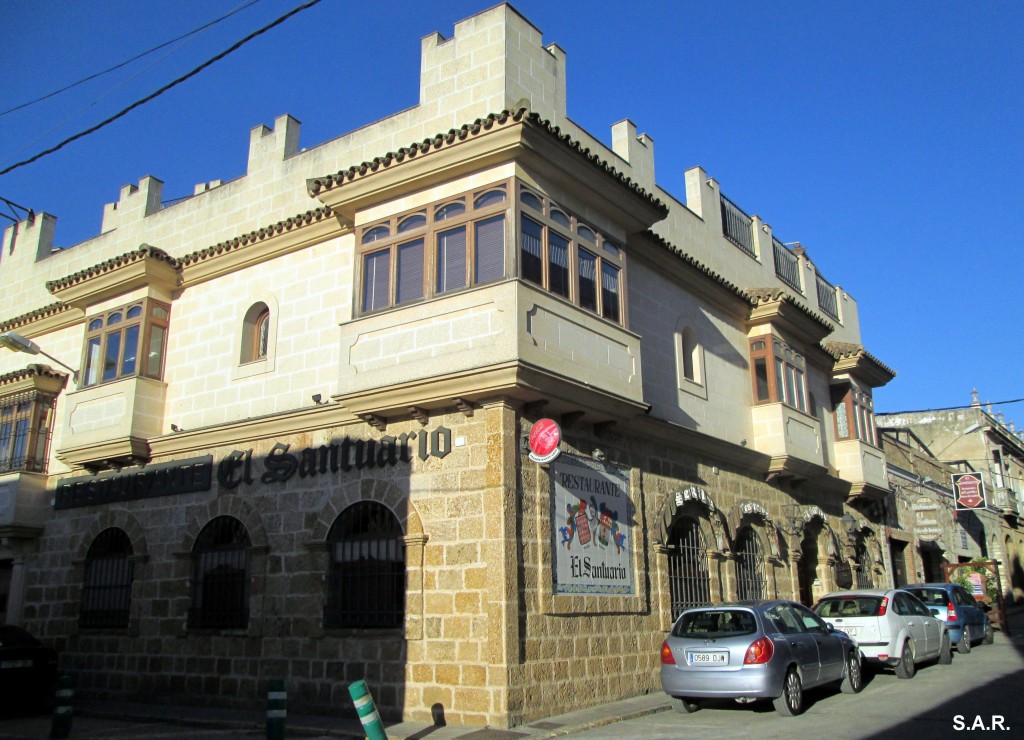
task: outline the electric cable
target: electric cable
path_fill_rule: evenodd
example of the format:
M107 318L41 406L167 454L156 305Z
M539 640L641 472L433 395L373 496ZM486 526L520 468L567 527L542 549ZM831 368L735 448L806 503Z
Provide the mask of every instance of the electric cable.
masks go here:
M92 80L114 71L172 44L192 36L213 26L248 8L262 0L251 0L231 11L225 15L187 33L158 45L127 60L104 70L87 76L77 81L30 101L23 103L4 111L0 111L1 117L43 101Z
M137 101L101 122L64 140L56 145L29 158L0 170L0 175L6 174L18 168L34 162L61 149L71 143L95 132L126 115L133 110L145 104L194 76L208 67L232 53L253 39L279 25L297 14L318 4L322 0L310 0L310 1L290 11L276 20L241 39L226 50L216 55L184 75L167 84L153 93Z

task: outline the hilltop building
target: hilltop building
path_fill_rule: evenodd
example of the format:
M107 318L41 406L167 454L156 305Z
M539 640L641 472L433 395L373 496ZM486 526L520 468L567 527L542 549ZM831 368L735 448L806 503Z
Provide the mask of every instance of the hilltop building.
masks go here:
M856 300L822 274L805 249L787 247L761 218L744 213L699 166L686 171L685 203L656 185L654 141L626 119L611 127L610 148L569 120L566 109L566 53L507 4L456 23L453 38L424 37L419 104L322 145L299 149L300 123L288 115L251 130L247 172L236 180L200 183L191 198L164 206L160 179L145 177L104 208L101 234L67 250L53 250L56 217L42 211L4 231L0 257L0 329L13 347L47 354L0 351L0 581L6 585L2 619L24 625L60 649L62 665L85 696L246 706L262 703L269 678L285 678L294 711L345 711L349 681L365 679L385 716L428 720L439 705L450 722L501 727L656 689L658 648L675 614L689 603L775 596L810 601L830 589L890 582L884 518L891 487L873 419L872 392L895 374L862 346ZM541 430L554 442L540 463L528 455Z

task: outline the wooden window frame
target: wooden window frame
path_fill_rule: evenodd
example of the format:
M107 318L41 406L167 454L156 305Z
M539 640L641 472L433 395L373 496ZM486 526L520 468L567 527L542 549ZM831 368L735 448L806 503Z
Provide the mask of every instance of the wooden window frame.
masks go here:
M803 354L775 335L767 334L749 339L750 359L753 397L755 405L770 403L781 403L805 414L811 414L807 386L806 360Z
M844 390L842 396L833 402L833 411L834 429L837 440L858 440L866 443L874 447L879 447L875 418L873 410L873 400L870 390L865 390L852 381L843 386ZM845 417L846 434L843 433L841 421Z
M54 395L35 390L0 397L0 473L13 472L46 472L56 399Z
M162 378L170 319L170 305L150 298L143 298L86 318L86 331L82 360L81 387L92 387L131 377ZM134 367L130 371L125 370L126 355L124 338L133 327L138 329L136 342ZM111 377L106 377L106 359L112 348L111 341L116 335L118 344L116 348L115 371ZM161 333L159 350L153 355L148 351L152 342ZM136 307L141 309L136 316L128 316ZM120 314L118 321L113 320Z
M625 254L622 245L541 192L517 182L515 245L516 273L519 277L580 308L621 326L627 326L626 273ZM523 260L523 238L526 232L525 218L540 227L541 269L539 281L525 275ZM552 234L567 242L567 288L565 292L552 285ZM581 296L583 292L581 276L581 251L594 259L594 306L586 305ZM614 269L617 283L616 302L613 310L605 284L605 273ZM540 205L539 210L528 202L535 198Z
M359 287L354 299L356 315L363 316L412 305L505 279L509 273L509 250L514 197L511 191L511 179L468 190L453 196L370 223L356 230L357 276L356 283ZM439 236L464 228L465 281L461 286L440 290L438 284ZM478 225L498 219L502 218L502 271L500 276L478 281L476 260ZM422 239L423 264L420 295L399 303L399 253L403 247L408 247ZM375 257L383 262L385 252L387 256L387 295L367 303L368 258ZM477 201L495 191L504 192L504 199L499 202L477 206ZM466 207L462 213L449 217L444 209L460 202ZM403 223L414 220L418 225L400 231ZM377 284L383 288L386 281L382 280Z

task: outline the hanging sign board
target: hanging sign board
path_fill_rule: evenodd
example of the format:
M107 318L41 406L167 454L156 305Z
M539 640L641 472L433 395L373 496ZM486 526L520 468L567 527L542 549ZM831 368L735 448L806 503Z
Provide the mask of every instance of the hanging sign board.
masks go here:
M968 473L956 473L951 475L954 492L954 497L957 510L966 510L985 509L986 501L983 478L983 474L979 472L972 472Z

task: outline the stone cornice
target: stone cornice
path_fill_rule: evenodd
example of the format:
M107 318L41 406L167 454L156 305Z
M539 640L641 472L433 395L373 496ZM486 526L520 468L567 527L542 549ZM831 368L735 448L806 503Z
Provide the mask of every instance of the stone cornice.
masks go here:
M160 288L168 294L180 285L180 267L178 261L160 249L144 244L139 249L123 254L58 280L46 282L47 289L65 304L82 309L109 298L126 293L143 286L152 286Z
M50 304L4 321L0 321L0 333L17 330L25 336L30 338L55 331L79 323L84 315L82 311L59 301Z
M834 325L821 316L799 303L783 289L753 289L746 291L753 305L748 322L753 326L769 324L812 346L816 345L833 331Z
M68 378L67 374L56 370L47 365L34 363L27 366L23 369L0 375L0 392L5 396L31 390L54 394L58 393L64 386Z
M341 234L345 230L328 206L305 212L186 255L179 260L182 274L182 287L188 287L304 248Z
M524 108L490 115L474 122L344 170L306 181L308 193L333 209L343 224L354 225L357 210L425 188L432 184L507 162L522 161L557 177L570 178L577 187L582 183L586 187L576 191L583 197L597 197L605 201L602 206L617 212L617 220L634 234L667 215L667 207L658 199L547 121ZM602 176L594 177L596 169Z
M855 376L872 387L882 387L897 375L894 371L864 349L862 345L843 342L823 342L822 347L835 361L833 375L848 373Z

